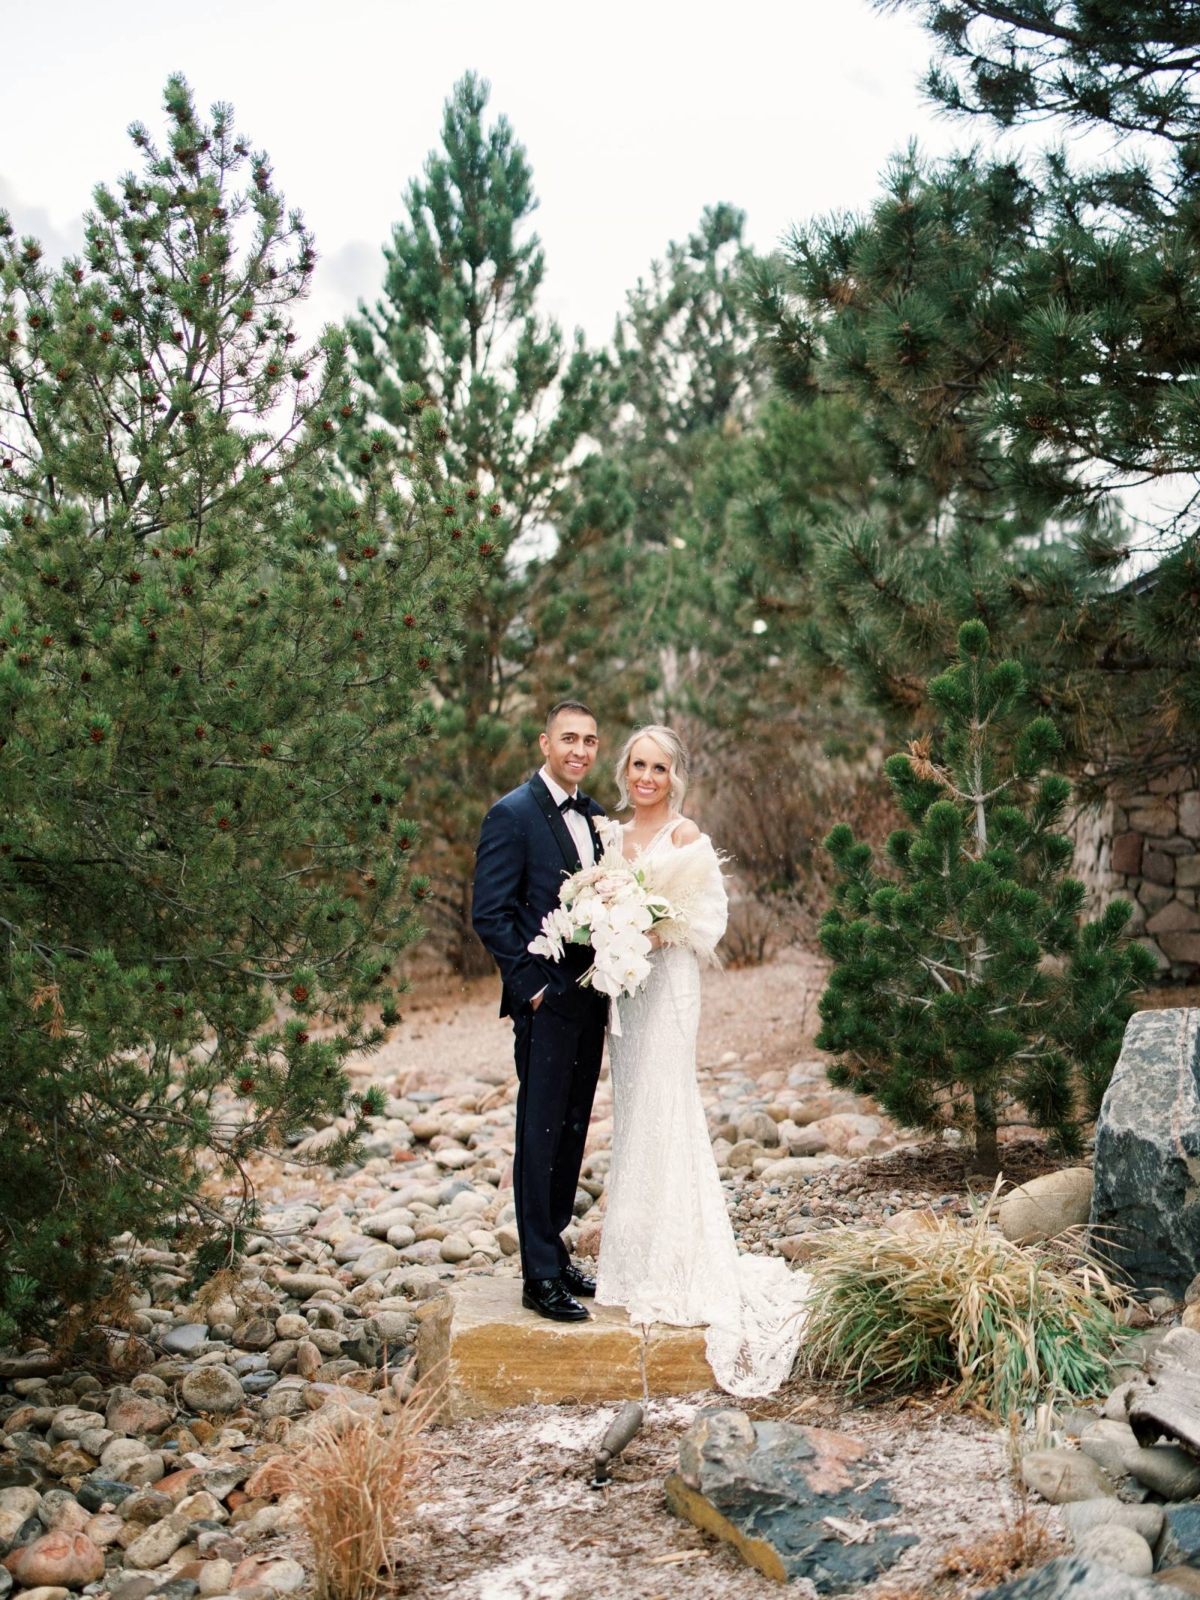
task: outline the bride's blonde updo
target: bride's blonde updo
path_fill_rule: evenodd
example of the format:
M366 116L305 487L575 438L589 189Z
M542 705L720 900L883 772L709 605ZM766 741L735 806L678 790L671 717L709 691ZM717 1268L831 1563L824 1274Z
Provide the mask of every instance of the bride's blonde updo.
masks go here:
M670 802L674 810L680 811L687 790L690 773L690 754L676 731L664 725L646 725L635 730L625 742L616 760L615 779L621 809L627 809L631 804L628 783L628 764L634 744L643 737L651 739L669 760Z

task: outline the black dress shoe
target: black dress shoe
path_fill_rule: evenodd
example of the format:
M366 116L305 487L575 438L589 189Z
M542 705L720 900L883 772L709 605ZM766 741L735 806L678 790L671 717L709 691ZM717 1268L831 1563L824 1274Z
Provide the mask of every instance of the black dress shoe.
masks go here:
M548 1319L564 1322L575 1322L589 1319L589 1313L567 1290L560 1278L523 1281L522 1305Z
M594 1297L596 1289L596 1280L586 1274L573 1263L569 1263L559 1274L559 1281L570 1294L579 1297Z

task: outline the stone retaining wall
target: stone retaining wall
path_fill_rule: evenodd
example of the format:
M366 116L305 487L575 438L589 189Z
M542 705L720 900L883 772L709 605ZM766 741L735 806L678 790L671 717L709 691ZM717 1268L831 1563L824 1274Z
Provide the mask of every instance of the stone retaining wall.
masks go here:
M1151 778L1140 791L1129 785L1113 790L1103 802L1079 812L1072 829L1076 847L1074 871L1094 895L1096 909L1119 896L1132 900L1135 910L1130 930L1158 956L1162 976L1188 982L1200 974L1200 776L1194 768L1182 768Z

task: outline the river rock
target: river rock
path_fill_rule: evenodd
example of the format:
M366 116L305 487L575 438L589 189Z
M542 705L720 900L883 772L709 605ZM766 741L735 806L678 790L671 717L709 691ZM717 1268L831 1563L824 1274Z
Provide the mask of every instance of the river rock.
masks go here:
M231 1588L234 1570L233 1563L219 1557L202 1563L198 1579L200 1595L207 1597L221 1595Z
M1001 1202L997 1211L997 1222L1005 1238L1016 1244L1030 1244L1055 1238L1072 1228L1081 1227L1089 1221L1094 1178L1089 1168L1073 1167L1044 1174L1012 1190Z
M1152 1581L1137 1578L1118 1569L1093 1561L1071 1557L1057 1560L1000 1586L976 1593L975 1600L1167 1600L1169 1593Z
M105 1418L98 1413L75 1407L65 1407L56 1411L52 1422L47 1432L47 1438L52 1444L68 1440L79 1441L85 1433L103 1431L105 1427Z
M41 1496L38 1490L31 1486L15 1486L0 1490L0 1515L14 1515L18 1518L16 1526L38 1512L41 1504Z
M304 1569L292 1558L276 1558L265 1561L256 1557L251 1557L239 1564L234 1573L232 1587L235 1591L254 1586L261 1586L277 1594L289 1594L302 1587L305 1581Z
M103 1504L119 1505L135 1491L133 1486L126 1482L99 1475L87 1479L81 1484L77 1493L77 1498L89 1511L98 1512Z
M226 1367L210 1366L197 1368L185 1375L180 1387L181 1396L187 1405L196 1411L223 1414L239 1409L245 1397L243 1389L235 1374Z
M113 1433L128 1435L158 1434L169 1425L174 1416L174 1409L159 1398L141 1395L129 1390L125 1390L109 1404L106 1414L106 1425Z
M45 1535L23 1549L7 1563L17 1583L23 1587L55 1586L67 1589L79 1589L101 1577L106 1569L103 1551L87 1536L78 1532L55 1531Z
M258 1414L268 1423L273 1416L298 1416L304 1408L304 1396L300 1390L287 1387L283 1384L277 1384L268 1395L264 1395Z
M111 1600L148 1600L149 1596L161 1590L164 1583L163 1576L130 1571L121 1575L114 1584L111 1594Z
M82 1531L101 1549L106 1549L116 1542L125 1525L115 1512L92 1513Z
M867 1448L861 1441L826 1430L779 1421L754 1422L740 1410L719 1408L701 1411L680 1440L680 1467L666 1481L668 1507L703 1530L731 1542L747 1562L778 1582L805 1576L821 1594L854 1593L892 1565L903 1549L917 1542L913 1535L876 1531L872 1542L844 1542L826 1519L877 1523L900 1512L883 1479L866 1466Z
M785 1136L782 1124L780 1130L790 1156L800 1158L817 1156L828 1150L828 1141L819 1127L814 1124L802 1127L789 1120Z
M120 1505L119 1513L123 1522L143 1526L148 1526L161 1520L172 1513L175 1502L170 1496L156 1489L144 1489L128 1496Z
M1097 1499L1072 1502L1062 1505L1061 1514L1068 1532L1074 1541L1098 1527L1114 1525L1131 1529L1152 1545L1157 1542L1163 1531L1165 1519L1163 1506L1151 1504L1127 1504L1111 1497L1101 1497Z
M1127 1468L1138 1481L1168 1501L1184 1501L1200 1495L1200 1461L1177 1445L1155 1445L1130 1452L1126 1458Z
M828 1171L829 1162L816 1157L803 1157L789 1156L768 1162L762 1169L761 1176L764 1183L779 1183L811 1176L816 1173Z
M815 1127L825 1140L829 1150L838 1155L845 1155L852 1140L860 1138L868 1141L881 1135L883 1126L879 1118L850 1112L843 1112L827 1116L807 1126Z
M64 1491L52 1491L45 1496L41 1516L49 1532L84 1533L91 1514L75 1498ZM54 1504L51 1500L52 1494L60 1496Z
M1027 1453L1021 1460L1021 1475L1026 1486L1053 1504L1115 1496L1116 1489L1108 1475L1087 1456L1069 1449L1050 1449Z
M338 1287L336 1280L327 1274L278 1271L273 1279L284 1294L300 1300L307 1300L312 1296Z
M370 1247L356 1258L351 1267L352 1276L359 1282L364 1282L376 1274L390 1270L399 1264L399 1254L393 1247L385 1243L371 1241Z
M186 1518L173 1514L150 1526L128 1546L125 1553L126 1566L140 1569L151 1569L162 1566L191 1535L194 1530Z
M1200 1158L1200 1009L1136 1011L1127 1024L1120 1056L1104 1098L1096 1128L1091 1224L1095 1246L1122 1269L1138 1289L1163 1290L1180 1300L1200 1270L1200 1188L1192 1175Z
M143 1488L160 1480L165 1474L165 1464L162 1452L149 1450L140 1441L128 1440L116 1440L106 1448L105 1457L101 1464L107 1477L115 1478L132 1490ZM118 1444L137 1448L136 1453L132 1448L118 1456L115 1452Z
M228 1521L229 1513L219 1500L207 1490L198 1490L180 1500L175 1508L175 1514L190 1522L204 1520L222 1522Z
M385 1343L393 1348L411 1343L416 1334L417 1320L413 1313L406 1311L387 1310L378 1312L364 1322L364 1335L381 1345Z
M1080 1558L1114 1568L1138 1578L1149 1577L1154 1569L1154 1558L1149 1544L1140 1534L1129 1528L1118 1525L1095 1527L1076 1541L1076 1553Z
M751 1141L768 1148L772 1148L781 1144L778 1123L764 1111L751 1111L742 1116L737 1125L738 1141Z
M209 1338L208 1324L192 1323L173 1327L160 1338L159 1343L161 1349L167 1354L189 1355Z
M245 1319L234 1331L234 1343L238 1349L253 1353L259 1353L268 1350L275 1341L276 1335L273 1323L264 1317L256 1316Z
M1136 1454L1139 1447L1134 1431L1127 1422L1102 1419L1091 1422L1081 1434L1080 1445L1081 1452L1097 1463L1114 1479L1122 1478L1129 1470L1125 1459L1131 1454Z

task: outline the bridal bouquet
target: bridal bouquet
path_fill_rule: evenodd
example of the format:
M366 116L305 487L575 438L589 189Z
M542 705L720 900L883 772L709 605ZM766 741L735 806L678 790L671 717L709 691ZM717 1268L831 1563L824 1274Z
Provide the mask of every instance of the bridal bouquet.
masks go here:
M579 980L614 999L634 994L652 971L648 958L652 947L646 933L658 922L669 920L676 914L670 902L651 888L641 867L608 853L600 861L565 880L560 890L560 904L543 918L542 933L528 944L530 953L561 962L567 944L590 945L595 960Z

